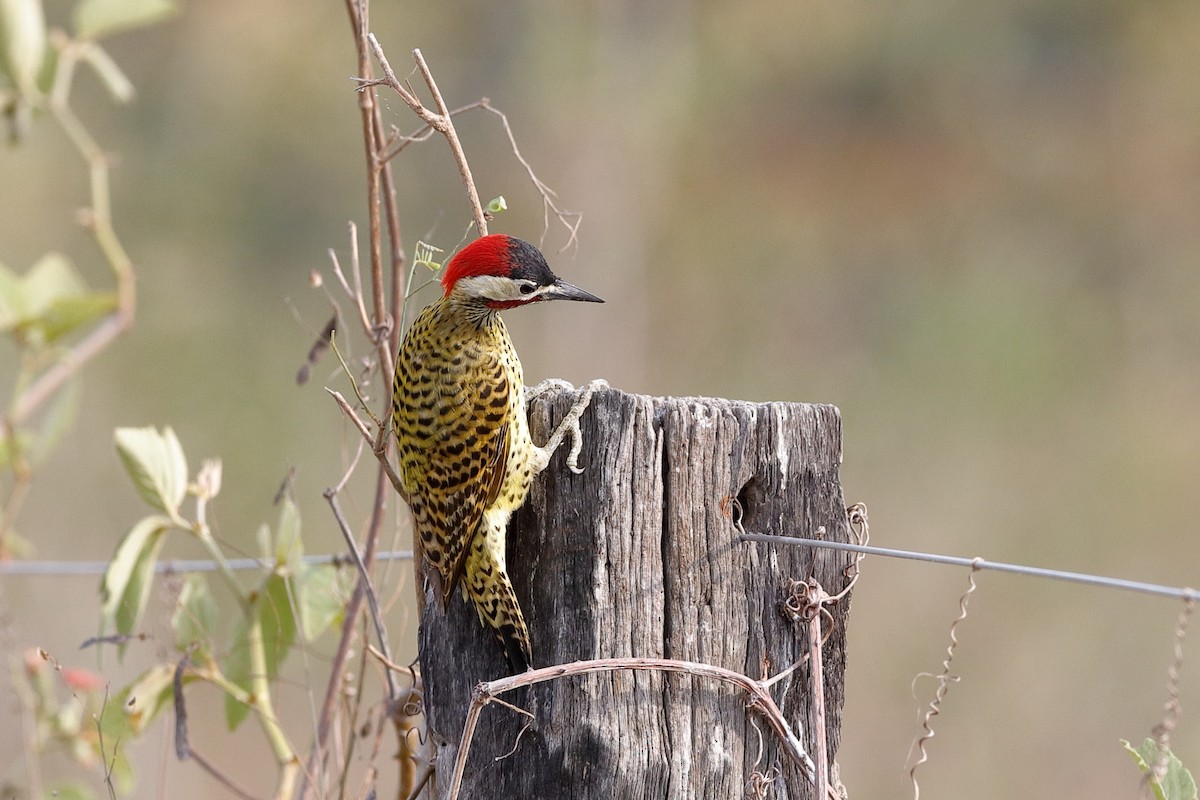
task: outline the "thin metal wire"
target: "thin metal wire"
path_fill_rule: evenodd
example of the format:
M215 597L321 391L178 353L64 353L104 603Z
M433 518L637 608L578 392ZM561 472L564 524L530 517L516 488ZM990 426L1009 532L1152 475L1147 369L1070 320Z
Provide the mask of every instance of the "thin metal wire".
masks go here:
M1200 600L1200 592L1192 588L1183 588L1074 572L1027 566L978 558L968 558L805 538L747 533L739 537L741 541L751 541L778 544L816 547L958 566L1025 575L1042 578L1130 591L1187 600Z
M40 560L36 561L14 561L0 564L0 577L7 576L96 576L106 574L110 561L64 561ZM214 561L203 559L169 559L159 561L155 566L155 573L213 572L218 568ZM234 570L271 569L272 565L267 561L256 558L235 558L228 561L229 567ZM352 558L347 554L304 555L303 560L306 564L353 563ZM412 550L403 550L377 553L376 560L406 560L412 558Z

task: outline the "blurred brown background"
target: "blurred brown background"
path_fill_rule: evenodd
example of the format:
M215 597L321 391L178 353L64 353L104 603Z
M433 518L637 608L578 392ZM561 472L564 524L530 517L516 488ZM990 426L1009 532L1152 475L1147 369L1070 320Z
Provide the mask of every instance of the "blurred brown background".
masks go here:
M584 213L579 250L554 255L566 238L552 225L545 248L558 274L607 298L607 306L534 308L507 316L529 379L603 377L628 392L835 403L843 412L846 498L869 506L874 544L1066 568L1178 585L1200 583L1194 520L1200 515L1200 5L1188 1L952 3L543 2L374 4L371 24L400 72L420 46L452 107L485 96L509 115L524 154L567 207ZM132 108L115 110L89 75L79 80L76 105L103 145L121 157L113 178L116 226L138 267L140 302L135 330L85 371L79 423L34 485L20 528L46 558L105 558L142 509L112 453L115 425L173 425L195 470L203 456L223 457L226 486L213 511L221 539L248 552L283 476L292 465L310 552L341 547L320 491L338 480L355 439L321 385L342 385L330 359L302 389L293 378L329 309L308 273L328 270L327 248L346 256L348 219L365 225L363 163L349 26L341 3L267 4L188 2L175 20L107 43L140 91ZM1135 797L1139 776L1116 740L1143 738L1159 718L1177 605L1171 601L985 573L960 636L956 675L920 778L925 797ZM841 773L854 798L910 797L904 761L934 683L913 676L939 670L966 571L872 558L854 595ZM65 249L95 286L108 279L73 211L86 202L85 170L44 119L27 142L0 155L0 260L22 271L48 249ZM7 649L41 644L69 665L96 666L77 646L96 631L95 579L7 579L0 586ZM396 164L406 240L452 246L469 217L450 155L435 141L408 150ZM482 195L509 200L492 229L538 240L543 211L493 116L475 113L458 122ZM172 764L165 725L139 745L139 798L227 796L193 766ZM273 784L257 730L223 735L217 703L192 740L261 794ZM304 738L332 636L294 661L284 699L295 735ZM1199 693L1194 662L1184 668L1184 721L1173 742L1185 764L1200 767ZM416 126L401 101L385 96L386 119L407 133ZM1 726L2 768L19 762L16 725ZM70 4L51 2L47 15L62 24ZM413 647L398 607L394 637ZM347 511L365 518L365 493ZM199 555L177 540L169 555Z

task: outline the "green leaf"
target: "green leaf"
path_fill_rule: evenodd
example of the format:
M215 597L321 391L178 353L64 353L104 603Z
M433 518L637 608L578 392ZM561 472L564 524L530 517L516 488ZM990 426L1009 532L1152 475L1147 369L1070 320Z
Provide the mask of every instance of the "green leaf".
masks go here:
M303 548L300 536L301 526L298 508L292 499L285 495L281 503L280 515L275 540L275 562L277 566L285 566L295 572L302 566Z
M79 782L56 783L50 788L45 791L44 797L48 800L95 800L95 796L89 788Z
M67 257L57 252L49 252L34 264L22 279L24 299L24 310L27 320L39 317L51 307L54 302L63 298L80 295L87 291L87 287Z
M100 590L102 601L101 610L103 631L115 629L118 634L127 635L133 632L147 603L152 583L153 571L166 533L172 524L170 518L154 515L140 520L122 540L102 580ZM123 655L125 647L122 643L118 652Z
M222 672L230 682L248 691L250 685L249 626L244 616L238 620L233 630L227 658L222 666ZM227 726L230 731L235 731L246 718L250 710L248 706L231 695L225 694L225 714Z
M95 39L122 31L154 24L177 13L177 4L172 0L83 0L76 6L74 17L76 34L81 38Z
M184 650L194 645L198 646L192 660L199 662L211 659L212 647L218 612L206 580L203 575L193 573L188 575L183 585L175 611L172 617L172 627L175 633L177 645L180 650Z
M153 427L117 429L114 437L119 456L140 495L150 505L174 517L178 517L178 510L187 490L187 463L179 441L171 428L166 426L161 434Z
M24 276L19 276L0 264L0 332L16 332L38 344L54 341L64 335L111 312L116 306L116 295L106 292L89 292L86 285L69 260L59 253L51 252L42 257Z
M507 210L507 204L505 198L502 196L498 196L489 201L485 209L487 213L494 215Z
M52 252L42 257L21 277L0 264L0 331L9 332L15 331L29 337L40 336L43 341L46 333L40 329L43 323L42 317L58 302L84 294L87 288L66 256Z
M295 640L297 625L289 595L289 581L280 574L271 574L256 594L252 613L261 627L267 681L273 681ZM228 679L252 694L250 649L253 645L250 635L250 627L244 616L235 629L229 650L230 655L223 671ZM227 694L225 704L227 726L232 730L236 729L247 716L250 708Z
M1158 800L1197 800L1197 786L1193 777L1174 754L1167 750L1166 771L1161 782L1151 780L1151 786ZM1154 739L1146 738L1140 747L1134 748L1129 741L1121 739L1121 743L1144 774L1150 773L1161 752Z
M280 575L272 575L268 579L258 598L259 615L263 628L263 638L267 661L267 672L269 679L274 679L294 642L297 630L297 623L291 598L291 588L287 579Z
M71 332L105 316L115 310L117 303L116 295L108 292L89 292L84 294L59 297L32 323L39 328L44 341L52 342Z
M41 0L0 0L0 71L7 75L12 86L20 96L37 95L37 77L42 67L46 49L46 28Z
M353 577L352 573L330 564L306 565L293 582L301 626L301 631L305 641L312 642L333 624L341 619L347 602Z
M129 730L135 735L142 733L174 699L174 664L158 664L145 671L123 694L121 708L124 712Z

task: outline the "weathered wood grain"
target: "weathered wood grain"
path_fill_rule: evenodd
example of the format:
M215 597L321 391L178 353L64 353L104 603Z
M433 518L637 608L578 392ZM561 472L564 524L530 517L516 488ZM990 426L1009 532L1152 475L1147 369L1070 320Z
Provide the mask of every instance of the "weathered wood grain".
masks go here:
M606 389L597 391L583 420L582 476L567 471L563 448L535 484L528 502L510 526L509 569L530 628L535 667L589 658L632 656L663 657L710 663L759 678L775 674L802 657L807 648L805 631L780 612L790 581L814 574L831 595L843 589L849 553L738 542L733 507L740 504L745 530L808 537L824 526L826 538L847 542L849 534L838 473L841 454L840 417L833 406L784 403L754 404L707 398L649 398ZM493 704L481 717L463 787L463 798L741 798L754 771L781 770L769 797L811 799L814 789L782 753L766 724L748 714L740 692L690 676L623 672L554 681L507 694L504 699L532 712L533 720ZM445 793L474 685L506 674L501 651L467 604L456 599L444 614L428 593L420 637L428 720L437 749L438 789ZM848 597L832 609L836 628L823 649L829 751L836 757L841 719ZM806 665L775 685L771 691L795 731L807 742L813 736ZM571 406L571 394L553 391L532 403L529 420L539 442Z

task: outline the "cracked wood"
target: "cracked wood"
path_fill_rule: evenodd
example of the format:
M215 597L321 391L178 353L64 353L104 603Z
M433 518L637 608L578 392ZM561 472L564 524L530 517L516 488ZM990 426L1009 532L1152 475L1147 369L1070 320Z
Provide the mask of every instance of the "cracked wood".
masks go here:
M734 519L739 506L746 531L810 537L822 526L828 540L850 540L838 472L841 456L841 419L833 406L792 403L750 403L708 398L652 398L601 388L583 418L583 475L569 473L561 451L534 484L527 505L514 518L509 530L509 569L528 622L536 667L591 658L641 656L706 662L762 679L786 668L808 651L804 625L786 620L780 611L791 581L814 573L830 595L842 590L851 554L738 542ZM785 757L767 726L747 712L742 694L702 678L654 672L621 672L552 681L504 695L535 716L534 722L499 706L489 706L482 714L466 772L462 797L696 798L745 796L755 771L782 770L771 797L808 800L815 790ZM504 658L467 603L455 597L444 614L427 591L420 640L428 718L436 749L439 798L447 789L465 716L475 684L505 675ZM848 597L832 609L836 628L822 648L829 752L835 760L840 734ZM772 686L772 695L813 755L808 665ZM535 441L542 441L571 406L570 394L553 390L530 404L530 421Z

